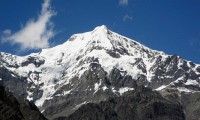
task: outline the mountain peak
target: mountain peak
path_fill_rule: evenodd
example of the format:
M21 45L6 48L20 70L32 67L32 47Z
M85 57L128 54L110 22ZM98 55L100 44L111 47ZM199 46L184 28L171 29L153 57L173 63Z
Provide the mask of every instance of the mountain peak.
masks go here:
M107 26L103 25L95 27L94 31L95 30L107 30L108 29Z
M94 33L95 32L96 33L97 31L97 34L107 34L109 30L105 25L100 25L102 26L98 26L95 28L94 29L92 32Z

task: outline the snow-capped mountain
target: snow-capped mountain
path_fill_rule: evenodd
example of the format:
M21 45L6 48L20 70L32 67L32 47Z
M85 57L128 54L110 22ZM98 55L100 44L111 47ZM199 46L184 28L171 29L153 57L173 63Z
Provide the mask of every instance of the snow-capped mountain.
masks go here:
M180 91L189 92L193 92L200 91L200 66L184 59L176 55L168 55L163 52L153 50L135 41L111 31L105 26L100 26L89 32L73 35L64 43L52 48L44 49L40 52L21 57L1 52L0 55L0 82L14 92L16 96L34 101L35 103L46 116L50 118L54 118L63 115L68 115L71 113L83 104L90 102L97 102L101 100L104 100L111 96L118 96L129 90L134 90L137 85L144 85L145 87L149 87L155 90L161 90L166 88L177 89Z

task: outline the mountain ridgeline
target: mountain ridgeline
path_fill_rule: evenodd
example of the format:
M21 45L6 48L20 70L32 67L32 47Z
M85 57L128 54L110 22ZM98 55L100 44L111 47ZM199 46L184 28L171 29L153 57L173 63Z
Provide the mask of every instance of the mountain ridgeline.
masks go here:
M146 119L153 120L199 120L200 116L200 65L184 59L176 55L168 55L163 52L153 50L133 40L109 30L106 26L100 26L89 32L73 35L64 43L52 48L44 49L38 53L33 53L23 57L0 52L0 83L6 87L19 99L27 99L34 102L39 109L48 119L67 120L76 120L74 119L87 120L91 119L94 120L142 120ZM145 113L140 115L140 112ZM187 99L189 97L192 99Z

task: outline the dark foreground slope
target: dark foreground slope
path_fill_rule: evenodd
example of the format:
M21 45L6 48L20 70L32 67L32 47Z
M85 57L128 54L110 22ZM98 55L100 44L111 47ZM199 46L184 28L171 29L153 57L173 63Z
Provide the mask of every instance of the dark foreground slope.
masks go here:
M46 118L42 115L38 109L34 104L30 102L25 100L21 101L17 100L12 94L13 93L8 92L4 87L0 85L0 120L46 120Z
M91 103L84 105L68 117L61 117L56 119L59 120L185 120L185 118L184 113L181 104L168 100L164 98L157 92L147 88L143 87L139 87L135 89L137 90L127 92L127 93L122 96L115 98L109 98L108 100L101 102L97 104L93 103Z
M189 120L200 120L200 93L198 92L194 93L190 93L192 94L185 93L182 93L182 98L181 100L185 110L186 115L186 119Z

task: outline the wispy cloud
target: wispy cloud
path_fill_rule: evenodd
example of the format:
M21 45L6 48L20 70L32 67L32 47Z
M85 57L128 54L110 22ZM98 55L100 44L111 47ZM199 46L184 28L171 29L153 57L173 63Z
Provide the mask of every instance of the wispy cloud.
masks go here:
M52 16L56 15L55 14L55 12L51 10L51 8L50 4L51 0L44 0L44 2L42 5L42 7L41 12L36 20L35 19L31 19L27 22L25 26L23 27L18 31L14 33L9 29L4 30L3 33L2 38L3 42L7 42L13 44L18 44L20 45L22 50L29 49L38 49L45 48L49 47L49 41L54 35L55 34L53 28L54 26L52 22L51 21Z
M129 2L127 1L129 0L119 0L119 5L126 6L127 6Z
M128 20L132 20L134 18L132 17L127 14L123 17L123 21L126 22Z
M7 29L3 31L3 34L6 36L11 35L11 30L9 29Z
M191 47L195 46L199 46L200 44L200 40L197 38L192 38L189 42L190 46L193 46Z

